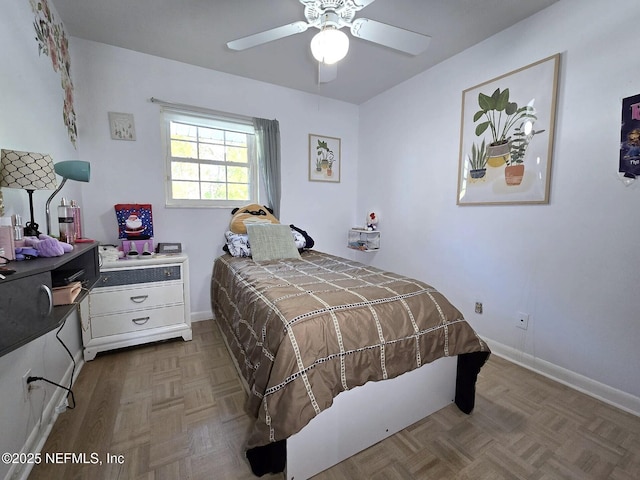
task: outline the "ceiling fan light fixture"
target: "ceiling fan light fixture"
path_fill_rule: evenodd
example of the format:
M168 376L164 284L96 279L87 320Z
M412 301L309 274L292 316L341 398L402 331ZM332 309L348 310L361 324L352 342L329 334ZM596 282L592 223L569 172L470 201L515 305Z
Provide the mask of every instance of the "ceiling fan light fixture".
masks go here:
M349 37L343 32L333 27L329 26L324 28L313 37L310 45L313 56L318 61L330 65L342 60L347 54L349 47Z

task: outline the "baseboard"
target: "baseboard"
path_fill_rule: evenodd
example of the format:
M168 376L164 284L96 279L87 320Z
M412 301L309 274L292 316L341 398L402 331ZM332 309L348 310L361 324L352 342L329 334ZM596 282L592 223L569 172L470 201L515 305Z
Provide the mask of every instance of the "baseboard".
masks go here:
M191 312L191 322L198 322L207 320L211 320L213 317L213 315L211 311L203 311L201 312Z
M583 393L636 416L640 416L640 398L604 384L526 353L492 340L486 339L493 354L505 359Z
M67 401L66 397L67 391L61 388L56 388L49 401L44 408L42 414L41 421L36 424L30 433L20 453L23 454L40 453L57 419L58 415L66 409ZM13 464L5 476L5 480L27 480L34 464L32 463L25 463L23 464ZM84 365L82 349L74 355L75 363L75 368L73 382L75 382L81 369ZM68 385L74 366L70 364L63 377L59 382L62 385Z

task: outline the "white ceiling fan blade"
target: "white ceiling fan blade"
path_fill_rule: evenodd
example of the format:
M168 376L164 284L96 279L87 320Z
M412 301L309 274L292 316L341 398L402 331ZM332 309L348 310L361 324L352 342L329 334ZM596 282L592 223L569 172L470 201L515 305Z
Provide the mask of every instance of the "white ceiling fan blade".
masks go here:
M240 51L289 36L307 31L309 24L303 21L298 21L286 25L238 39L228 42L227 47L231 49Z
M376 0L353 0L353 2L358 9L361 9L367 6L375 1Z
M329 83L337 78L337 63L329 65L322 62L318 62L319 67L318 68L318 77L319 83Z
M404 29L386 24L377 21L364 18L358 18L353 21L351 28L351 32L353 36L385 46L413 55L417 55L425 51L430 43L431 37Z

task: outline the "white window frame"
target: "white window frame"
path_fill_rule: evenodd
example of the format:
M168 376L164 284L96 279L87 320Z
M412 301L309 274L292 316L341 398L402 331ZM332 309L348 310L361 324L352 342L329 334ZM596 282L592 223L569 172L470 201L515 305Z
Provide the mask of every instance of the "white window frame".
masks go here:
M166 207L185 208L223 208L236 207L240 204L258 203L258 173L257 157L255 145L255 134L252 119L219 112L193 111L163 106L161 109L162 141L165 159L165 203ZM182 162L186 160L201 164L218 164L233 165L228 162L207 160L197 158L171 157L171 138L170 125L172 121L198 126L210 127L235 132L248 133L248 139L249 199L243 200L178 199L173 197L172 188L172 164L173 160ZM247 166L243 162L242 166Z

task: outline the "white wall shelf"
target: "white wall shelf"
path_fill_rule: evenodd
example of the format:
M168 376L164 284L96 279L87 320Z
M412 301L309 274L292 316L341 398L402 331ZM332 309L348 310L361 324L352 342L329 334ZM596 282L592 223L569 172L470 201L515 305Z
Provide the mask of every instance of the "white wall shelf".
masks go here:
M348 233L348 242L347 246L352 249L367 252L373 252L379 250L380 246L380 231L374 230L368 230L356 228L351 228Z

